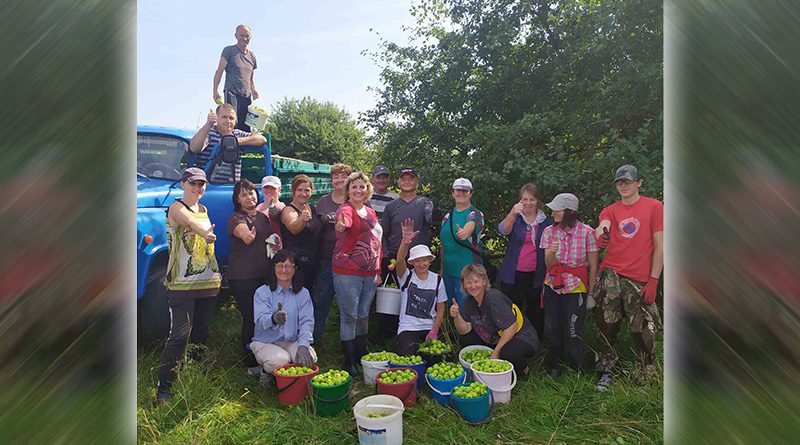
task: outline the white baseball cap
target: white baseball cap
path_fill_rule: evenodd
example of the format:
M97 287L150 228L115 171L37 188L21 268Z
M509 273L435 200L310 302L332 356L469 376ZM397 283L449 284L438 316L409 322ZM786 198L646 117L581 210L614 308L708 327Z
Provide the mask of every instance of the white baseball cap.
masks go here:
M279 178L275 176L266 176L262 178L261 187L270 186L276 188L277 190L281 190L281 182Z
M472 191L473 187L470 180L462 177L455 180L452 186L452 189L457 190L463 190Z
M435 255L432 254L428 246L421 244L415 246L411 248L409 252L409 256L408 260L409 262L422 257L431 257L431 261L435 260Z

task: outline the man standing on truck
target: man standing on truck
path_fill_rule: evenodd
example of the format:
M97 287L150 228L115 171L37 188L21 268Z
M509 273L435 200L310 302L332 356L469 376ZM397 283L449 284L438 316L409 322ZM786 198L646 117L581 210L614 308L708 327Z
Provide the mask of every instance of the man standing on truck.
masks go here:
M225 74L225 82L223 90L225 103L233 105L238 117L236 128L243 131L250 131L245 124L248 106L255 100L259 99L259 94L256 90L253 77L257 64L255 54L247 48L253 33L248 25L237 25L234 35L237 41L236 45L227 46L223 49L213 81L213 98L216 104L224 103L217 90L224 70Z
M260 146L266 143L265 137L259 133L249 133L234 127L236 120L236 112L233 106L229 104L218 105L216 112L209 111L206 122L191 139L189 147L193 153L198 153L198 167L204 169L211 156L213 148L218 145L222 136L233 135L237 137L239 145ZM219 161L216 166L210 173L210 180L214 182L234 182L241 179L241 156L235 164L227 164Z

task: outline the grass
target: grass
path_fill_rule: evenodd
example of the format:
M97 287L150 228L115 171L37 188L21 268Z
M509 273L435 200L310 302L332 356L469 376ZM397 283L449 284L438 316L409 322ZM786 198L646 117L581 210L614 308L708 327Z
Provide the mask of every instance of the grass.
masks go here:
M279 404L274 389L261 388L256 377L246 376L239 361L238 338L239 315L231 299L221 304L213 323L209 345L209 353L202 362L183 364L173 388L173 401L168 406L153 407L158 362L161 346L139 349L137 391L137 429L139 443L180 444L334 444L359 443L352 408L332 418L317 417L313 412L311 402L307 400L296 406L286 407ZM545 354L541 352L533 360L531 377L519 382L513 391L510 405L497 405L492 421L482 426L469 426L452 411L441 407L431 398L427 389L418 395L418 405L403 412L404 444L583 444L639 444L662 443L663 424L662 381L643 386L635 385L623 372L608 392L599 392L594 387L596 376L592 371L581 374L570 372L555 380L545 375L542 366ZM342 360L338 340L337 310L334 304L323 344L318 349L320 370L339 368ZM623 328L621 370L633 369L629 337ZM354 385L358 394L351 398L351 406L362 397L374 394L360 379ZM590 316L583 331L590 344L595 337L594 321ZM659 362L663 362L662 341L657 345ZM589 349L586 359L590 365L593 355Z

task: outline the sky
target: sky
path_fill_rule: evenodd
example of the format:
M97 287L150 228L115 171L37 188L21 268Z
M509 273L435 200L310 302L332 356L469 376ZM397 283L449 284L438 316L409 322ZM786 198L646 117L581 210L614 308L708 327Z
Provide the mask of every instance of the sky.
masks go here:
M410 0L377 0L367 1L325 0L201 1L147 0L137 2L137 124L172 126L194 130L203 124L209 109L215 106L212 95L213 78L223 47L237 43L234 36L236 26L243 23L251 27L253 34L248 48L256 54L258 67L254 73L256 87L261 97L254 104L269 110L281 99L309 96L320 101L330 101L354 116L373 107L376 102L375 92L367 92L368 86L380 87L379 68L370 58L360 53L364 50L377 50L381 38L400 44L408 43L408 35L401 27L414 25L414 18L409 14ZM218 90L222 94L224 75Z

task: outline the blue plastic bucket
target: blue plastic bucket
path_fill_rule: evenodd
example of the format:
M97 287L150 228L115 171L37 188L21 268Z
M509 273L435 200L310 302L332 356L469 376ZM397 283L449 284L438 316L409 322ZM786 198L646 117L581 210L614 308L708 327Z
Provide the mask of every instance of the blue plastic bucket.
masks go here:
M412 369L416 371L418 376L425 375L426 371L426 362L424 361L420 364L411 365L397 364L392 363L390 359L389 364L389 368L408 368ZM423 379L417 378L417 389L418 391L423 389L425 384Z
M451 393L454 387L464 384L466 380L466 372L462 371L461 375L453 379L444 380L433 378L429 374L425 373L425 379L431 389L431 392L434 398L440 405L445 407L449 404Z
M459 415L469 424L482 424L487 422L492 418L494 401L490 400L491 395L491 391L487 391L483 396L476 398L465 399L452 394L450 398L451 404Z

